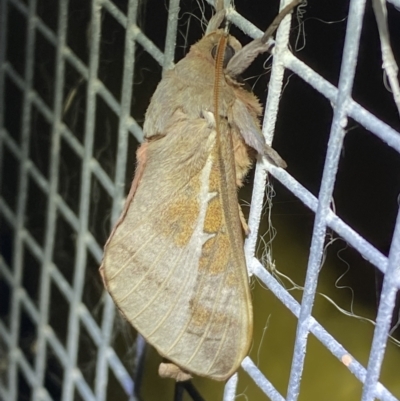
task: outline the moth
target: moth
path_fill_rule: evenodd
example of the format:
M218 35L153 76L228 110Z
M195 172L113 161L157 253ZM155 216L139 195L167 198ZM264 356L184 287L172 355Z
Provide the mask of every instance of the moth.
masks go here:
M257 98L240 83L239 76L259 54L269 50L268 39L280 22L300 1L296 0L284 8L262 38L254 40L244 47L224 29L219 29L225 17L225 12L221 5L210 21L205 35L173 69L165 73L154 94L147 110L144 125L145 140L137 152L137 168L123 211L105 246L103 260L100 270L105 286L121 313L160 354L171 362L160 364L159 374L165 377L172 377L179 381L189 379L193 374L224 381L235 372L248 352L252 338L253 314L243 244L248 228L238 202L237 189L242 183L257 153L265 157L276 166L285 167L285 163L271 147L267 146L261 133L259 119L262 109Z

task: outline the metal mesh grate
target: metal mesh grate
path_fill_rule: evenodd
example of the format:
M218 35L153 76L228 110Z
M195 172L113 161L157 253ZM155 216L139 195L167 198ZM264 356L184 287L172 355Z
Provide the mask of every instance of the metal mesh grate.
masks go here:
M139 1L129 0L127 6L119 8L110 0L93 0L86 5L91 25L75 34L84 43L71 48L70 36L81 15L71 15L69 0L60 0L51 20L40 0L2 0L0 12L0 157L2 161L0 207L2 230L2 254L0 258L3 303L8 308L0 321L0 364L0 398L7 401L20 399L21 388L25 385L31 400L72 399L97 400L112 399L106 391L112 375L128 398L134 399L134 382L128 367L113 346L112 335L116 312L110 297L106 296L99 312L94 313L84 300L89 267L100 265L104 238L98 231L107 232L111 222L117 219L124 198L130 144L142 139L140 124L131 113L132 91L136 57L135 49L139 47L166 69L171 68L175 55L179 0L170 0L164 54L138 26ZM315 213L315 219L303 297L300 305L254 256L266 184L266 165L257 163L249 222L251 234L244 244L249 268L299 320L287 396L283 397L248 356L241 366L271 400L296 400L299 394L308 334L312 334L364 384L362 400L397 400L378 380L398 290L400 285L400 218L396 223L388 258L379 251L331 210L331 202L348 117L355 121L400 154L400 134L351 98L364 12L365 0L351 0L349 10L339 83L336 88L287 50L290 22L286 19L278 31L265 114L263 131L270 143L275 129L286 68L295 73L334 105L331 129L318 199L287 172L270 166L267 171ZM311 315L323 253L327 227L333 230L384 274L376 326L367 369L358 361ZM110 89L104 71L99 68L104 53L102 24L110 16L118 27L112 33L122 30L125 45L119 87ZM82 333L98 349L89 376L81 366L80 350ZM51 53L48 82L42 82L36 73L37 57L35 50L40 46L49 47ZM96 126L102 125L101 112L106 109L116 117L109 128L105 123L104 130L115 130L114 142L98 144ZM227 17L250 37L260 36L261 32L231 8ZM112 212L99 223L92 223L96 196L107 200L102 206ZM47 373L53 368L63 370L60 394L51 391ZM235 400L238 379L236 374L226 385L223 400ZM64 317L64 331L58 332L60 323L53 324L52 302L57 302ZM73 153L74 167L79 166L79 176L73 177L67 174L72 165L65 165L64 152ZM34 332L34 340L25 346L19 333L29 324ZM72 117L66 106L69 95L82 102ZM111 169L104 163L103 152L113 152L116 164ZM19 112L10 120L8 104L13 98L19 105ZM9 57L10 37L19 51L15 57ZM59 239L60 226L69 234ZM399 1L390 0L395 6L400 7ZM26 278L27 268L33 274ZM61 249L56 241L63 241Z

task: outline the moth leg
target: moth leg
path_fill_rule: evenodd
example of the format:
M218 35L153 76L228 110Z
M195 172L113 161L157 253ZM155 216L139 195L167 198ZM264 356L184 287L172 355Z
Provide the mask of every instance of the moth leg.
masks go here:
M165 378L171 378L177 381L177 382L184 381L192 379L192 377L189 373L184 371L176 365L172 363L160 363L158 372L160 377Z
M242 210L240 204L238 204L239 211L239 215L242 226L243 229L246 236L248 236L250 234L250 230L245 218Z
M293 8L300 4L302 0L293 0L291 3L284 7L267 30L265 32L263 36L254 40L246 45L231 58L224 72L231 77L235 78L244 72L258 55L270 50L271 46L270 38L285 16L291 12Z
M288 167L286 163L276 151L271 147L267 145L265 145L265 153L262 155L265 156L269 162L275 165L284 169Z

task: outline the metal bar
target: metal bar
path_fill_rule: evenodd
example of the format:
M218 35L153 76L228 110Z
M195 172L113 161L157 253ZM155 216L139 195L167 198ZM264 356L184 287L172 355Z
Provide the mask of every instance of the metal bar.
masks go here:
M174 64L174 60L176 43L176 38L178 22L178 17L180 9L179 5L181 0L170 0L169 4L168 15L168 20L166 36L165 43L165 47L163 65L163 72L173 68Z
M363 255L363 257L384 273L386 272L387 260L386 256L385 256L338 217L332 210L328 210L326 216L326 224L335 231L354 248ZM270 165L264 164L265 169L278 180L300 200L313 211L316 212L318 206L318 202L317 198L285 171L274 166Z
M8 13L7 0L1 0L0 3L0 63L0 129L4 126L5 100L5 74L4 67L6 59L7 49L7 42L8 20ZM3 137L0 131L0 188L2 187L3 167Z
M122 202L125 194L125 177L127 160L128 140L128 119L130 115L130 108L132 99L133 77L135 62L135 42L131 30L136 22L138 10L138 0L129 0L128 6L127 25L125 40L125 52L124 61L121 105L120 106L117 155L116 159L115 188L111 218L112 224L115 223L121 211ZM101 329L102 331L102 340L99 347L96 370L96 388L95 393L98 400L105 400L108 373L107 352L110 345L111 338L114 321L115 307L111 297L106 295ZM133 392L127 395L133 396ZM133 391L133 387L129 390Z
M281 55L288 45L291 16L286 16L280 25L277 32L277 38L275 52L272 65L271 76L262 130L267 144L271 145L275 126L283 84L284 68L280 60ZM260 222L263 205L267 176L266 171L261 167L259 160L256 167L251 205L248 222L250 233L245 242L245 251L246 259L249 260L254 256L258 234L258 230ZM252 274L251 269L248 274ZM280 4L284 5L284 1ZM249 262L247 265L249 270Z
M110 195L113 195L114 191L114 184L96 159L92 159L90 166L96 177ZM64 123L61 120L59 123L62 136L75 152L82 158L84 153L84 147ZM43 115L50 124L52 125L55 117L51 109L45 104L36 91L32 90L31 95L32 102ZM110 107L118 114L120 113L120 107L118 103L108 90L104 86L103 84L98 84L98 92ZM25 84L22 79L9 63L6 63L5 70L15 83L23 90Z
M331 335L312 317L310 317L310 331L325 347L355 375L360 382L364 382L366 375L366 369ZM250 263L253 264L251 268L254 273L295 316L299 319L300 309L300 305L289 293L256 258L253 258ZM397 398L392 395L381 383L378 383L378 393L380 399L386 401L397 401ZM247 371L252 370L251 366L249 366Z
M223 401L234 401L236 397L237 386L238 382L238 375L236 372L228 381L225 386L224 388Z
M5 78L9 79L23 92L22 140L20 144L15 141L3 126L4 114L4 96L0 97L0 156L5 147L20 163L20 179L18 190L18 205L15 213L0 196L0 213L15 232L15 249L12 270L0 257L0 274L13 290L11 309L12 321L10 329L0 322L0 335L10 352L10 369L7 388L0 382L0 398L8 401L17 399L19 394L16 388L18 369L33 388L33 400L51 400L44 386L44 377L46 361L46 346L50 346L65 370L63 400L73 400L75 388L85 400L105 400L109 367L113 372L132 401L135 384L110 343L113 324L114 307L110 298L106 299L101 329L81 299L86 263L86 252L90 252L97 261L101 261L102 249L88 229L88 214L91 176L95 176L113 200L112 221L116 220L123 200L128 138L132 134L140 142L143 137L142 129L130 114L136 43L143 47L165 70L173 66L179 0L171 0L164 55L136 24L137 0L130 0L127 16L110 0L93 0L92 48L90 52L90 66L86 66L66 44L67 0L60 1L58 31L54 32L35 14L36 0L31 0L28 7L22 0L0 0L0 93L4 93ZM246 256L249 267L299 319L297 336L287 400L297 400L308 335L309 331L364 384L363 401L371 401L374 397L382 400L395 401L395 397L378 382L395 296L400 284L399 264L400 260L400 215L397 223L389 257L382 254L330 210L329 205L336 173L346 117L351 117L400 154L400 136L398 132L367 111L350 98L364 0L354 0L351 4L339 90L286 50L289 25L281 26L278 33L263 130L269 144L271 143L281 93L284 68L290 69L332 102L335 112L319 201L288 173L263 161L257 163L256 180L249 223L251 235L246 242ZM325 228L330 226L365 258L385 274L373 344L367 370L311 316ZM274 176L308 207L316 213L316 218L305 293L301 307L254 257L254 253L267 172ZM126 30L122 99L116 99L97 76L100 29L100 11L103 6ZM96 102L98 94L119 117L116 173L112 180L92 156ZM69 63L88 83L85 143L81 143L61 120L62 97L65 62ZM56 49L56 79L54 105L51 110L33 88L33 60L36 28ZM82 160L82 173L79 217L75 214L57 192L59 147L61 137ZM29 136L31 107L35 107L52 126L52 146L49 180L44 176L29 157ZM53 241L57 211L77 234L77 251L72 287L52 261ZM5 58L8 31L6 10L12 4L28 21L25 75L20 76ZM23 224L29 179L33 180L48 198L45 244L43 250ZM52 328L48 326L49 288L51 281L56 284L70 305L67 350L59 341ZM95 388L91 389L77 367L79 327L82 323L98 348ZM22 285L23 252L25 246L43 266L38 309ZM21 307L38 327L37 353L33 370L18 344ZM270 399L281 401L285 400L250 359L246 358L241 365ZM228 7L227 18L252 37L259 37L263 32L238 14L232 7ZM236 374L226 384L223 401L233 400L236 394L237 378ZM388 0L396 6L399 0Z
M13 263L14 286L11 304L11 342L9 352L9 400L12 401L16 400L18 396L17 387L17 365L19 349L18 342L20 327L20 319L21 309L19 291L22 287L23 261L24 245L23 238L23 234L25 223L25 215L28 193L28 172L27 165L24 161L28 159L29 153L30 133L31 111L31 90L33 86L34 57L34 53L36 38L36 33L34 27L34 21L36 10L37 0L30 0L27 19L27 28L25 58L25 65L24 78L25 84L24 89L21 134L21 154L23 162L20 164L16 221L14 236Z
M249 357L246 357L243 361L241 366L250 376L261 390L269 397L271 401L285 401L281 394L277 391L270 381L266 378Z
M131 376L131 373L128 373L114 349L110 347L108 350L108 360L110 368L112 369L116 377L119 381L126 394L130 394L130 400L135 400L134 391L134 383Z
M108 11L124 28L127 28L127 16L121 11L116 6L112 1L108 0L101 0L101 3L102 7Z
M164 55L150 39L145 35L143 33L138 26L137 27L136 25L132 27L132 30L135 40L161 65L164 65Z
M61 0L59 4L58 26L55 67L56 67L54 94L54 99L51 138L52 141L48 191L47 217L45 233L45 241L41 271L39 309L39 319L37 329L37 333L38 337L36 343L37 349L35 363L35 368L37 380L34 387L33 398L34 401L41 401L44 389L44 385L47 353L46 348L46 328L48 324L49 312L51 301L51 296L50 292L51 284L51 268L56 232L57 206L57 200L60 153L61 129L60 123L62 118L63 96L65 63L63 55L62 49L66 42L67 24L68 0Z
M377 395L376 385L378 381L386 346L390 328L393 312L395 305L398 288L395 284L399 282L400 270L400 211L397 218L395 229L389 254L387 271L384 277L374 335L368 365L366 379L364 385L362 397L362 401L373 401Z
M399 9L400 9L400 0L386 0L391 3L396 7Z
M400 141L399 137L400 133L385 123L369 112L353 100L348 98L347 111L348 115L361 124L372 133L382 140L387 144L400 153ZM328 99L334 104L337 104L338 89L327 81L305 64L287 51L281 59L285 66L300 76L303 80L309 84Z
M94 131L95 121L96 99L96 86L99 61L99 50L101 23L101 7L98 0L92 0L92 7L91 31L90 44L91 42L89 65L89 75L87 87L87 96L85 130L84 151L82 164L80 197L79 208L79 228L77 234L76 252L74 270L73 287L74 297L70 305L70 312L68 322L68 337L67 344L68 362L65 369L62 397L62 401L72 401L74 397L74 386L79 340L79 315L78 310L81 304L81 299L83 288L86 266L87 249L86 244L86 236L88 231L88 224L90 203L91 183L91 174L90 163L93 156ZM84 388L80 387L80 392L84 391Z
M313 232L308 265L301 307L298 322L294 352L287 396L287 401L297 401L300 389L300 384L304 363L311 316L321 263L327 225L326 217L329 212L339 159L347 123L347 107L351 94L356 65L365 4L365 0L351 0L350 5L349 16L347 25L343 56L338 88L338 94L334 113L321 185Z

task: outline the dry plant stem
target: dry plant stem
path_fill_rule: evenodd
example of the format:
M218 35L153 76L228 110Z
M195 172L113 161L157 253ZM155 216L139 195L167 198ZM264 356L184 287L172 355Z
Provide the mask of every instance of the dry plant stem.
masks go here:
M372 3L377 22L379 33L382 51L383 67L389 80L394 100L399 114L400 116L400 89L397 76L398 74L398 67L391 48L389 30L388 30L386 2L382 0L373 0Z

